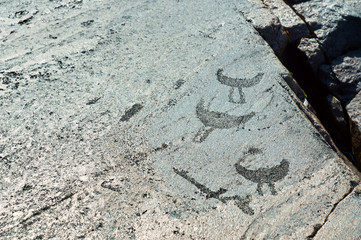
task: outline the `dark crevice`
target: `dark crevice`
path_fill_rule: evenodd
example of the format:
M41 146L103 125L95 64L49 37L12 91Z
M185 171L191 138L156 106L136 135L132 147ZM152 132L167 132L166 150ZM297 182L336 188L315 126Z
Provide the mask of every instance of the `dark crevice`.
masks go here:
M338 84L338 89L326 90L328 94L335 97L341 101L342 108L345 122L342 126L336 122L336 117L327 118L331 111L329 103L324 106L324 111L320 110L319 105L323 105L326 99L322 99L323 92L318 97L322 101L317 101L317 97L311 95L313 91L317 96L322 76L312 78L312 80L305 80L307 84L304 84L302 78L295 77L305 91L310 97L309 101L316 111L319 118L324 126L331 136L338 147L342 152L356 167L360 172L361 168L361 154L359 154L361 146L358 144L361 134L354 129L354 124L350 118L346 109L346 104L354 98L357 93L357 87L355 84L343 83L336 77L331 68L332 79ZM287 4L300 19L302 19L311 33L312 37L319 43L319 48L324 56L324 64L331 66L333 60L350 52L361 48L361 18L349 15L342 15L334 27L332 31L320 39L316 35L314 31L323 28L322 23L312 22L307 22L305 17L296 10L293 5L298 3L307 2L307 0L283 0ZM293 42L294 46L290 45L297 52L294 56L302 55L297 49L297 44ZM284 65L288 68L291 63L287 65L287 60L281 60ZM287 48L285 54L291 55L287 51L291 48ZM306 85L312 85L308 90ZM311 36L303 36L303 38L308 38ZM301 61L306 59L304 55Z
M322 224L316 224L312 227L314 227L314 229L312 233L310 234L312 235L307 236L307 238L305 239L309 240L313 239L321 228L322 228Z
M311 34L307 36L303 36L303 37L308 38L317 38L317 36L314 31L313 29L306 20L304 16L296 11L292 5L296 3L299 3L309 1L307 0L302 0L304 1L298 0L293 0L295 1L289 0L284 0L284 3L289 6L296 15L304 22L308 29Z
M335 125L337 124L335 121L327 100L327 96L332 95L326 86L322 84L320 80L315 75L305 56L297 47L297 43L289 43L280 59L282 63L289 71L293 73L293 77L304 91L307 96L307 100L315 111L317 116L337 146L343 153L347 153L348 157L352 160L349 153L351 152L351 137L349 132L340 133Z
M351 136L349 127L344 131L342 132L338 130L337 123L331 111L329 102L327 100L327 96L333 96L329 89L323 84L314 73L314 71L309 63L307 58L304 53L299 50L297 46L298 46L300 40L293 42L289 42L281 55L277 55L281 62L292 74L293 78L302 89L307 97L307 101L309 102L317 117L320 121L328 133L324 133L323 129L320 133L327 143L337 152L337 149L334 148L334 144L342 152L344 156L360 170L352 154L352 147ZM263 37L263 32L255 28L256 31ZM314 127L319 131L320 126L316 125ZM345 117L348 125L347 113ZM312 36L303 36L306 37L312 37L315 34L311 34ZM346 112L343 106L343 112ZM310 26L305 22L308 27ZM267 43L268 41L264 38ZM310 118L311 123L313 122ZM329 135L331 140L327 135Z

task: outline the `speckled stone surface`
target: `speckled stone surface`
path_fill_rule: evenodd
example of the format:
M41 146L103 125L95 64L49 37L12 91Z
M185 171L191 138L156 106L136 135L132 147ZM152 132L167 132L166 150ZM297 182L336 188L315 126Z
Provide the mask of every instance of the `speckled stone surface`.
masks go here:
M108 0L104 1L66 0L40 2L28 0L21 3L17 1L1 1L0 6L0 66L0 239L297 239L304 239L323 232L323 227L332 227L336 234L347 236L347 229L334 225L338 217L343 220L346 215L336 214L352 198L352 204L360 204L355 197L360 177L324 139L325 132L312 123L318 122L286 84L290 77L271 49L240 12L246 10L244 4L237 1L184 0L176 1L122 1ZM359 215L348 214L346 219L355 226L361 226Z

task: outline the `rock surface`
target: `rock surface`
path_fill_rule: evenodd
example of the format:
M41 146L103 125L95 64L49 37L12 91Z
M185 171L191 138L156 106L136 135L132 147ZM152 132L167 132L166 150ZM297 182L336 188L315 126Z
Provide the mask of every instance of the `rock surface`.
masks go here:
M332 125L336 127L338 129L334 133L338 139L342 142L346 144L350 144L350 138L348 120L347 116L344 111L343 107L340 101L335 97L331 95L330 94L327 98L327 100L329 105L329 109L331 109L332 119L329 119L330 123L332 120Z
M327 223L322 227L314 239L359 239L361 235L361 230L358 226L359 222L357 221L347 221L350 219L356 219L355 216L360 216L361 212L361 200L360 202L361 194L361 188L357 186L343 201L336 205L334 211L329 215L327 219ZM344 230L342 233L336 230L340 228Z
M287 25L295 26L299 33L294 41L299 43L297 49L305 55L306 60L319 80L327 86L331 93L341 101L344 108L355 97L360 90L360 69L361 63L360 59L361 39L361 6L357 0L344 1L318 0L307 1L305 0L285 0L289 5L289 9L276 1L271 0L263 1L265 7L279 18L282 26L283 27ZM358 144L361 140L358 134L352 137L352 145L353 149L359 149ZM340 134L344 135L340 137L332 134L335 139L340 139L348 137L348 133ZM336 125L328 127L328 132L333 132L333 129L338 128L336 123ZM360 153L352 152L356 157L358 163L361 164L361 158L357 157ZM275 10L283 8L286 14L278 13ZM359 124L357 119L350 119L354 123ZM306 34L304 24L310 33ZM303 24L294 24L297 22L303 22ZM351 133L356 133L352 129ZM360 109L359 105L356 109ZM333 111L331 107L329 111Z
M343 1L325 0L312 0L310 1L302 1L292 6L299 15L303 16L306 21L317 36L317 40L321 43L323 51L332 59L341 55L348 51L361 47L361 7L358 0Z
M286 30L282 25L279 18L270 11L267 7L262 1L257 1L251 0L249 1L242 1L238 9L242 14L254 27L266 41L274 51L277 56L281 56L285 50L288 43L289 38Z
M356 234L361 225L359 216L350 212L335 214L343 209L352 211L347 202L359 207L358 189L354 189L360 181L360 176L322 136L327 137L321 127L315 128L316 117L305 108L285 82L292 79L270 48L241 13L250 10L238 1L145 1L97 1L66 0L45 2L29 1L21 4L17 1L4 1L0 4L1 30L0 153L0 239L223 239L302 239L314 235L323 234L323 227L333 228L336 235L342 235L353 226ZM349 228L337 227L338 219L354 224Z
M307 26L303 20L297 15L295 11L282 0L264 0L263 2L266 7L279 19L280 23L287 31L290 43L291 42L295 42L302 38L303 37L311 35L311 34Z
M318 42L315 38L302 38L299 43L298 48L300 51L304 53L310 66L312 67L313 72L318 73L318 70L321 64L323 64L325 60L324 53L320 48L320 44Z
M350 130L352 138L353 147L353 151L355 154L355 158L357 159L361 159L361 114L360 110L361 102L361 93L359 92L353 100L348 104L346 106L347 111L349 115L350 121ZM360 168L360 164L358 162L359 166Z

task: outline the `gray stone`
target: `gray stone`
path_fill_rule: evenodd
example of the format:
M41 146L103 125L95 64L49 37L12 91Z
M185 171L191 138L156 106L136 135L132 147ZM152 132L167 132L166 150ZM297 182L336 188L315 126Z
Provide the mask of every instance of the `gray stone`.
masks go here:
M277 56L281 56L285 49L288 43L289 38L285 29L282 25L278 17L273 14L267 6L260 1L251 0L247 0L240 3L241 7L238 9L247 20L247 21L251 22L253 26L260 34L275 52Z
M219 1L149 1L145 0L120 2L115 0L97 1L66 0L62 1L27 1L20 5L18 0L1 2L1 20L4 26L0 45L1 77L10 78L1 83L0 102L0 239L193 239L260 239L303 239L312 234L315 226L322 226L326 217L333 211L333 206L347 197L360 177L327 138L329 137L315 117L303 104L288 86L285 79L292 79L267 44L240 13L249 11L245 4L235 0ZM360 217L350 214L349 222L357 221ZM16 15L28 20L20 25ZM36 15L31 9L38 9Z
M361 103L361 93L358 93L351 102L346 105L346 109L350 119L350 130L352 138L352 146L354 155L357 162L360 167L361 165L361 113L360 109Z
M336 96L343 101L342 93L342 89L341 85L339 81L336 77L332 70L331 66L326 64L324 64L320 66L319 71L319 78L321 82L325 85L334 96Z
M330 58L334 58L352 49L361 47L361 7L358 0L343 1L325 0L313 0L311 1L299 1L292 6L297 12L298 14L302 15L313 30L321 44L323 49Z
M332 93L340 99L343 103L347 103L352 100L355 96L361 89L361 49L357 49L359 50L352 51L335 59L330 65L322 65L320 68L320 78L323 83L329 88Z
M361 228L357 227L360 225L361 220L356 217L361 215L361 187L356 187L349 195L338 204L335 207L334 211L325 219L325 223L321 229L318 232L314 239L316 240L319 239L359 239L361 235ZM344 229L341 233L338 229ZM349 219L354 219L354 221L349 221Z
M279 20L281 25L287 30L288 35L291 42L295 42L299 40L303 37L307 36L311 34L309 31L307 26L299 16L294 12L292 8L287 5L283 0L264 0L263 2L270 10Z
M336 77L340 82L342 89L349 94L344 97L345 101L350 100L348 96L357 94L361 89L361 49L357 49L359 50L352 51L335 59L332 63L332 70Z
M321 64L323 64L325 60L323 51L322 51L318 42L317 39L313 38L302 38L298 46L298 49L305 54L306 57L308 62L316 75L318 72L318 70Z

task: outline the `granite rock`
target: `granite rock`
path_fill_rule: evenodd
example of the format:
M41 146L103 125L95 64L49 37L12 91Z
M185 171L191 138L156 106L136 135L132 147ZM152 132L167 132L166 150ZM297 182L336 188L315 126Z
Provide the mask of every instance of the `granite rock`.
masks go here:
M328 216L334 213L334 204L341 206L360 181L360 175L335 148L314 114L307 109L287 84L292 78L276 57L269 46L241 13L251 10L236 0L218 1L197 0L189 1L118 1L114 0L98 1L74 0L20 2L11 0L0 3L0 15L3 27L1 32L0 151L0 239L253 239L303 239L313 234L315 226L323 226ZM350 213L347 221L361 227L359 217ZM343 235L344 228L337 228L338 233Z
M335 59L332 63L332 71L337 79L338 79L343 90L347 93L344 98L343 96L344 102L351 100L348 96L356 95L361 89L361 49L357 49L359 50L352 51Z
M346 105L347 112L349 116L350 122L350 130L352 138L352 142L353 152L358 163L358 165L360 165L361 153L361 113L360 109L361 103L361 93L359 92L352 100L351 102Z
M329 119L330 123L333 127L332 129L333 131L332 133L334 137L339 143L341 143L339 147L345 149L347 149L347 147L350 143L350 137L348 124L348 120L347 116L344 111L341 102L335 97L331 95L328 95L327 98L328 106L332 115L332 119Z
M318 72L319 67L325 60L324 56L324 52L322 51L318 42L317 39L313 38L302 38L298 46L298 49L303 53L304 53L310 66L311 66L313 71L317 74Z
M361 47L361 6L357 0L345 1L317 0L310 1L299 1L291 6L296 10L296 12L302 16L309 25L316 35L319 42L321 43L323 51L332 59L337 57L347 52L347 51Z
M248 0L240 3L241 6L238 9L242 14L253 26L260 34L270 46L278 57L282 55L288 43L289 39L286 29L282 25L279 18L271 12L267 5L260 1L254 0Z
M322 65L320 68L320 78L323 83L329 88L331 92L339 98L345 104L352 100L355 96L361 89L361 51L360 49L352 51L335 59L330 65Z
M360 202L361 194L361 187L356 187L343 201L335 205L335 208L329 216L325 219L325 223L322 228L318 231L316 237L313 239L359 239L361 235L361 229L358 227L359 221L347 221L350 219L355 219L355 216L360 216L361 212L361 200ZM341 228L345 230L341 233L336 230Z
M264 0L263 2L265 5L272 13L274 15L279 19L280 23L287 31L289 37L289 41L292 43L296 42L302 38L303 37L308 36L311 34L307 26L303 20L297 15L293 9L282 0Z

